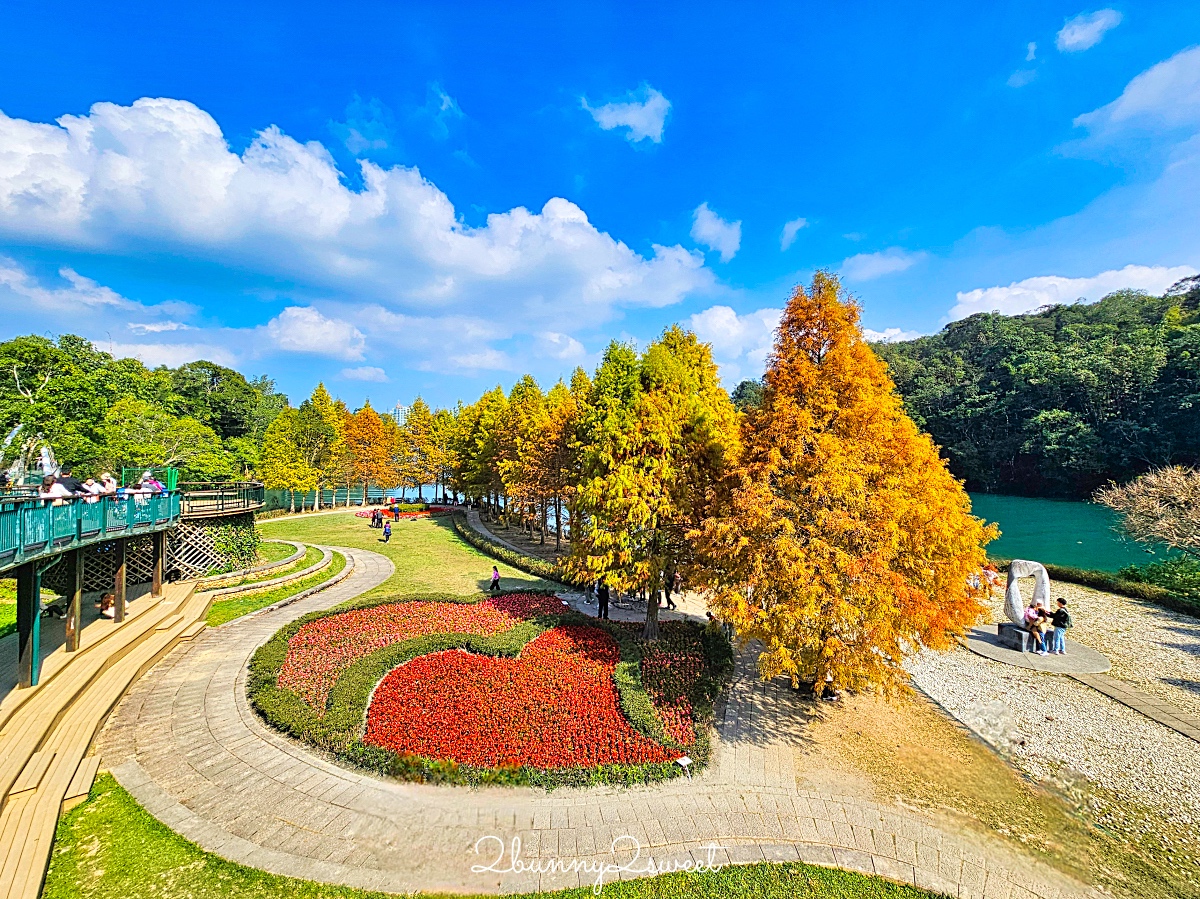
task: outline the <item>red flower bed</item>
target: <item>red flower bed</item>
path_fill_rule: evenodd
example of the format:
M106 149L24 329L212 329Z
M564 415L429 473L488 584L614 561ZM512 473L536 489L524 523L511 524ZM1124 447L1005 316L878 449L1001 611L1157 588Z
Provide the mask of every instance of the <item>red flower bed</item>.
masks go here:
M522 765L551 769L613 764L640 764L671 761L677 754L638 733L622 714L613 677L619 654L617 643L604 631L590 626L560 626L548 630L527 645L516 659L485 657L457 649L418 657L393 670L379 683L368 711L365 743L405 753L477 766Z
M389 645L418 636L446 633L491 635L510 629L521 621L541 615L562 613L563 603L555 597L537 594L512 594L487 599L475 604L419 601L387 604L322 618L304 625L289 641L289 650L278 677L278 684L297 693L318 712L324 711L329 692L340 674L358 659Z

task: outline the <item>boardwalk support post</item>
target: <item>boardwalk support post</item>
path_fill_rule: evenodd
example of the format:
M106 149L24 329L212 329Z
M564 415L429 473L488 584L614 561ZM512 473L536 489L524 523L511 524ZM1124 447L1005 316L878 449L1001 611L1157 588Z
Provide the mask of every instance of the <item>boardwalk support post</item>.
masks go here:
M163 596L163 581L166 535L166 531L158 531L153 534L153 555L151 585L151 596L156 597Z
M34 687L38 684L40 672L40 573L34 563L27 563L17 568L17 616L19 653L18 660L18 686L22 688Z
M126 609L127 567L127 538L121 538L116 541L114 552L116 564L114 582L114 622L119 623L124 621Z
M79 635L81 628L82 602L84 569L83 548L76 548L68 553L68 574L67 578L68 602L65 632L65 648L67 652L76 652L79 648Z

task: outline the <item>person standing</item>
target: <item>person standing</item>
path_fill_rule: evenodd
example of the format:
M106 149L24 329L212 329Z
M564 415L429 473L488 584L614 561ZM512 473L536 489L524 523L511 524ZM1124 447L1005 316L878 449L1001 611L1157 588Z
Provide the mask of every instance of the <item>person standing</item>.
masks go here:
M389 542L392 532L391 521L385 521L383 525L383 541L385 544Z
M1052 617L1054 629L1050 638L1051 642L1050 653L1057 654L1065 654L1065 631L1072 626L1072 621L1067 609L1067 601L1060 597L1057 601L1057 608Z
M597 589L598 611L598 618L603 619L609 619L609 611L610 591L606 581L601 581Z
M71 494L79 494L83 492L83 483L77 478L73 474L71 466L67 465L62 467L56 481L60 485Z
M494 565L492 571L490 587L490 591L495 592L500 592L500 575L497 566Z

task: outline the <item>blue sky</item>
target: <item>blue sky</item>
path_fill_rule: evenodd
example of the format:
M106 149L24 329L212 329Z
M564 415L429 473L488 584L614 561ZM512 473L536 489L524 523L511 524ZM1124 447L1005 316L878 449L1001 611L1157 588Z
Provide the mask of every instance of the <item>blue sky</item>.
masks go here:
M320 379L349 402L386 406L420 395L447 405L530 371L547 386L578 364L591 367L612 336L644 342L677 321L711 341L728 383L760 373L774 323L791 287L822 266L840 271L875 335L931 333L953 318L988 309L1015 312L1132 286L1157 292L1200 266L1200 4L1184 2L1098 6L1046 2L997 4L674 4L540 4L515 10L462 4L206 4L171 12L161 5L5 4L0 16L0 299L5 334L80 332L101 346L155 365L208 357L252 375L269 373L297 403Z

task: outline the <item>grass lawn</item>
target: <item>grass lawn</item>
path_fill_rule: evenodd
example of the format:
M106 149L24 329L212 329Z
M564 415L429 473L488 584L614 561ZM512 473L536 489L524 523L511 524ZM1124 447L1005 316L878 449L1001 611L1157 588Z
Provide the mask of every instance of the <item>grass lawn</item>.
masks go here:
M288 557L294 553L294 548L288 544L264 542L260 544L258 549L259 565L263 565L278 562Z
M150 816L107 774L97 779L89 800L72 811L60 822L42 899L277 899L369 899L383 894L301 881L248 868L206 853ZM715 873L694 874L684 873L606 884L602 895L611 899L647 899L669 895L673 899L726 899L730 897L763 897L783 899L919 899L932 894L868 876L792 863L781 865L762 864L727 868ZM537 895L581 899L594 896L590 887Z
M0 600L0 638L8 635L16 630L16 603L5 600Z
M273 604L331 579L345 568L346 560L342 554L334 553L330 565L324 569L300 580L268 590L236 595L226 599L214 600L206 620L209 627L216 627L254 611ZM314 564L321 558L321 551L310 547L299 568Z
M277 579L303 570L318 563L322 556L321 550L310 546L300 560L285 567L245 576L239 579L220 582L220 588L240 586ZM282 546L287 551L278 558L285 558L295 552L291 546L280 544L262 544L274 547Z
M461 540L454 532L448 517L404 520L394 524L391 542L384 545L380 530L369 528L367 519L357 518L351 512L270 520L258 525L264 536L371 550L388 556L396 566L395 574L376 589L367 593L366 597L433 592L468 595L488 588L492 564L498 564L504 589L529 588L559 590L561 585L541 579L500 563Z

